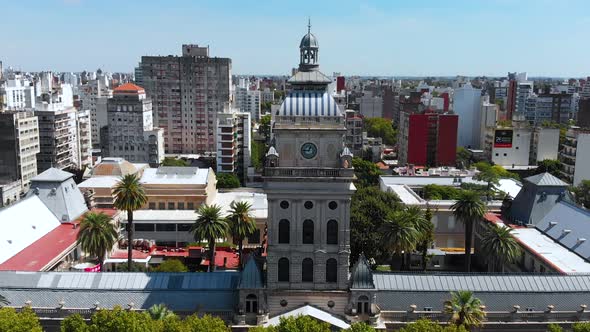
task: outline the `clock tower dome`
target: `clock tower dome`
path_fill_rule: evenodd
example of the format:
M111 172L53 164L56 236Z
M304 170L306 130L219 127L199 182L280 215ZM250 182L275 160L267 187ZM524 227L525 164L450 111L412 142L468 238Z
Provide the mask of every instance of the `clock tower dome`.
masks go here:
M346 132L344 114L326 88L332 80L320 72L318 63L319 45L309 26L308 32L302 39L300 45L300 63L298 72L287 81L292 88L278 110L273 114L272 135L272 145L267 154L264 176L264 186L268 201L268 239L267 274L268 304L271 312L283 311L308 303L330 310L345 311L349 278L350 228L350 207L351 197L355 189L353 183L352 155L344 143L344 136Z

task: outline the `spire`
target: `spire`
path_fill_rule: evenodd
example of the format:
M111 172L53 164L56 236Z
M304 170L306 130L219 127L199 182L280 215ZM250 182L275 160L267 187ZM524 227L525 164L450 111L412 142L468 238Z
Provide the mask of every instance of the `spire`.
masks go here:
M309 16L308 19L308 34L311 33L311 21Z

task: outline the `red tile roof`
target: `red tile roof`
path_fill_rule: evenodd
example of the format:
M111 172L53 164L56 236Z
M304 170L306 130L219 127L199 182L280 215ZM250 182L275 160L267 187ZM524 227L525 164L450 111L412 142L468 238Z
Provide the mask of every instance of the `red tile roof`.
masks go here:
M132 83L126 83L114 89L113 92L114 94L121 93L145 93L145 92L144 88Z
M226 259L226 263L225 268L230 269L237 269L239 262L238 254L234 252L220 251L216 250L215 259L215 265L218 267L224 267L224 259ZM204 259L201 261L201 265L205 266L209 266L209 259Z
M127 249L116 249L118 250L114 250L108 258L111 259L127 259L128 257L128 253ZM134 249L132 251L132 258L135 259L145 259L152 255L148 252L144 252Z

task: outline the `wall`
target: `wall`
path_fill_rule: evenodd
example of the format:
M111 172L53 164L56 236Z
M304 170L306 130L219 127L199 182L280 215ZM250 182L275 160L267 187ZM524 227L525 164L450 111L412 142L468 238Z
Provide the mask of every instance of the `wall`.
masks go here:
M458 139L458 145L463 147L480 148L480 137L479 132L481 113L481 102L481 89L474 89L469 83L463 87L455 90L453 108L454 113L459 116Z
M576 159L573 184L576 186L582 182L582 180L590 180L590 134L579 134L578 139L576 153Z
M500 129L501 130L513 130L512 143L511 147L494 147L492 144L492 162L498 165L505 166L524 166L529 165L529 157L531 137L531 129L508 128Z
M418 165L426 165L427 159L427 150L428 128L428 115L412 114L409 120L407 154L407 163Z
M457 140L458 121L459 117L456 115L438 115L438 126L437 143L436 160L437 166L455 166L456 162Z

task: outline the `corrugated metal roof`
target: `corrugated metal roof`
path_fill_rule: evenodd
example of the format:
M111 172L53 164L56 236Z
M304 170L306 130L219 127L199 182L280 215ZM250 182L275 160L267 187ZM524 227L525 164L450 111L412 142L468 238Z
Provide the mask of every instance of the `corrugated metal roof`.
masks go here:
M523 180L530 182L539 186L562 186L566 187L569 185L558 178L549 173L545 172L546 173L543 173L528 177Z
M374 273L373 278L376 290L380 291L447 292L465 290L476 292L515 292L538 293L563 292L583 292L590 293L590 275L572 275L568 276L546 275L473 275L450 274L430 275L384 273Z
M342 113L337 104L331 95L324 91L301 91L297 90L289 93L283 102L278 112L278 116L341 116Z
M241 273L241 277L239 285L239 288L244 289L260 289L264 287L260 271L253 257L251 257L248 261L244 269Z
M590 260L590 211L586 210L564 201L560 201L554 205L544 217L540 220L536 226L537 229L565 247L581 256L586 261Z

